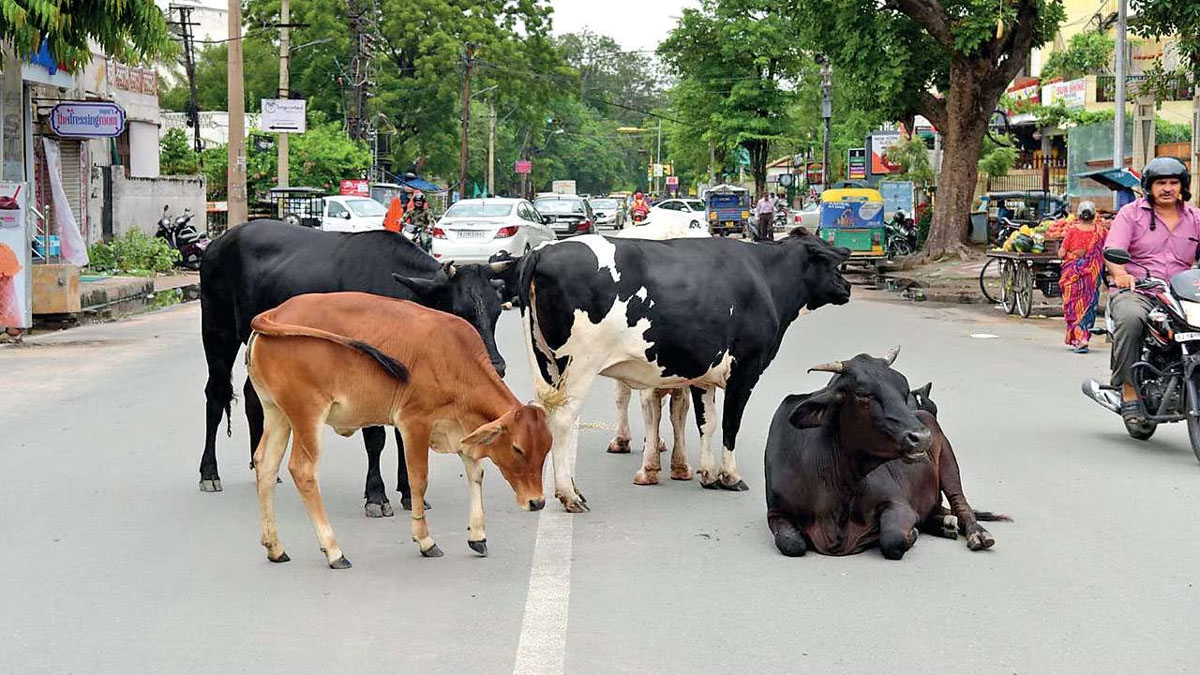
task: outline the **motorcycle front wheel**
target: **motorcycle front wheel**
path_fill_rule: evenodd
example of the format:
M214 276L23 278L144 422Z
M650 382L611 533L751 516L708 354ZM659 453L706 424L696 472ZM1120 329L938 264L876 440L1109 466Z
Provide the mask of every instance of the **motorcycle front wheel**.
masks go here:
M1186 422L1190 444L1196 458L1200 462L1200 418L1189 413L1200 403L1200 389L1195 378L1200 377L1200 373L1194 373L1186 387L1187 394L1185 412L1187 416Z

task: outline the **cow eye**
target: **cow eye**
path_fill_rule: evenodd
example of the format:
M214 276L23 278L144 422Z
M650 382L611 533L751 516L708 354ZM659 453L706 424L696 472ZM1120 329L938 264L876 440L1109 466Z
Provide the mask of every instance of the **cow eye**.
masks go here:
M512 448L515 454L519 456L523 455L524 454L521 448L513 444Z

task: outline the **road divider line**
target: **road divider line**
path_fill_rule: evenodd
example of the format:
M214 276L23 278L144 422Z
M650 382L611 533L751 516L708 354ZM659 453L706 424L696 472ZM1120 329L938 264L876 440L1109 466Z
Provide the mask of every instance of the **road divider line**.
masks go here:
M575 516L559 509L557 505L550 505L540 514L527 595L513 675L558 675L564 671L570 588L573 524Z

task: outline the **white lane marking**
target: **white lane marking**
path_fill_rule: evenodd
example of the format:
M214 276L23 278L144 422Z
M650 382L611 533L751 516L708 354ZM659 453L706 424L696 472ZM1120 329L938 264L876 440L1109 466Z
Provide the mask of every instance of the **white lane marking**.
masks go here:
M556 504L549 504L540 514L526 603L514 668L513 675L556 675L564 671L569 602L573 525L573 518L580 517L564 511Z

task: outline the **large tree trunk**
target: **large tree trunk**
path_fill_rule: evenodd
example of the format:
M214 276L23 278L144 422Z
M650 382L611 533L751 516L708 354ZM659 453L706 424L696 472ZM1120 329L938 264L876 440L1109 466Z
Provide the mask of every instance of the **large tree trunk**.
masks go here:
M751 140L743 143L750 155L751 166L751 170L755 183L755 195L762 195L766 188L766 166L768 162L769 146L769 141L765 140Z
M925 246L925 256L936 258L949 253L961 253L969 231L968 225L970 208L977 182L982 140L999 95L986 85L986 68L975 68L973 63L956 60L951 69L950 87L946 99L946 123L943 129L943 157L931 227Z

